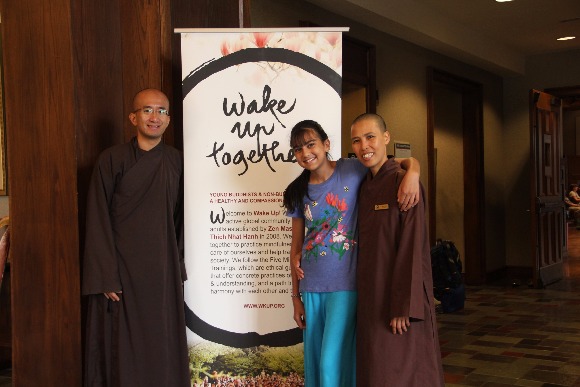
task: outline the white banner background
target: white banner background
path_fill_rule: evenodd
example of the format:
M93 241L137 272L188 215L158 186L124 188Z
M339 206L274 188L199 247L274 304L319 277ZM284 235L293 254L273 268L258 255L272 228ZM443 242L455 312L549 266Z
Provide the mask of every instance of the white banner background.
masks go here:
M273 336L290 334L296 328L290 295L289 254L291 235L291 223L281 207L283 190L301 171L290 152L289 135L291 129L299 120L310 119L319 122L330 136L333 160L340 156L340 131L341 121L340 78L342 67L342 46L341 29L279 31L262 29L258 31L238 30L228 31L176 30L182 34L182 61L184 88L185 224L185 252L188 280L185 284L186 305L189 311L188 340L190 346L208 340L235 347L265 345L278 345L295 339L267 340ZM270 61L270 52L275 57L291 58L284 62ZM235 343L238 334L248 340ZM318 66L312 67L312 57Z

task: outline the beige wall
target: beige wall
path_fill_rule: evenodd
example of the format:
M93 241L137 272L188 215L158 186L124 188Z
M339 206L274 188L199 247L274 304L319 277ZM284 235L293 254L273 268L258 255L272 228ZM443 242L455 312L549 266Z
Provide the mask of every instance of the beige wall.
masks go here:
M505 162L505 149L502 145L502 99L503 85L500 77L406 42L316 7L304 1L296 0L252 0L251 5L252 27L297 27L299 20L306 20L322 26L351 27L348 35L376 46L377 66L377 87L379 94L378 113L385 117L393 139L411 142L413 156L419 160L422 166L422 183L427 186L427 115L426 90L427 68L431 66L483 84L484 96L484 139L486 209L486 259L488 272L505 266L504 191L504 180L502 169ZM394 153L392 144L388 148L389 153Z

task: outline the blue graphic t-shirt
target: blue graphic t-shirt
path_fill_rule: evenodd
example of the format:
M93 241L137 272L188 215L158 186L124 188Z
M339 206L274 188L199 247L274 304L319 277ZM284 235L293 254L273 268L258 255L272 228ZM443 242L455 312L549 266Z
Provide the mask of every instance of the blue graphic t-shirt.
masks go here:
M338 159L336 165L335 170L329 179L320 184L308 184L309 197L304 196L302 209L286 214L291 217L302 217L305 221L306 233L302 253L301 266L306 276L300 282L300 292L327 292L347 290L356 290L357 236L357 197L359 188L367 169L356 159Z

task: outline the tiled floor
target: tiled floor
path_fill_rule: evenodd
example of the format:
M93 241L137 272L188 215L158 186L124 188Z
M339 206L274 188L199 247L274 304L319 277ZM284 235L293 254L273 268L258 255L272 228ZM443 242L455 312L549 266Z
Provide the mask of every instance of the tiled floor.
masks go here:
M524 285L515 287L505 286L469 287L464 311L438 315L440 340L446 381L446 386L479 386L483 387L532 386L536 387L580 386L580 231L570 228L569 241L570 256L566 261L565 268L566 278L546 289L531 289Z
M569 256L565 265L565 279L543 290L531 289L524 285L516 286L502 286L468 287L466 292L467 298L464 311L438 315L440 340L447 387L460 386L497 387L519 386L542 387L580 386L580 231L570 227L569 232ZM10 370L0 370L0 387L11 387Z

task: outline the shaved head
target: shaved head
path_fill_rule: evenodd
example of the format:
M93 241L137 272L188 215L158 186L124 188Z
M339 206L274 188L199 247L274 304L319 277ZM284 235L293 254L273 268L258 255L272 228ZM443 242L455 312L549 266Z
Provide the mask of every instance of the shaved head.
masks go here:
M387 130L385 121L382 117L376 114L372 113L364 113L356 117L352 123L352 125L365 120L370 120L374 122L379 128L383 133Z
M166 95L161 91L157 89L151 88L147 88L140 91L134 96L133 101L133 110L137 110L143 106L142 100L150 96L155 96L164 98L166 102L165 106L168 110L169 106L169 101Z

